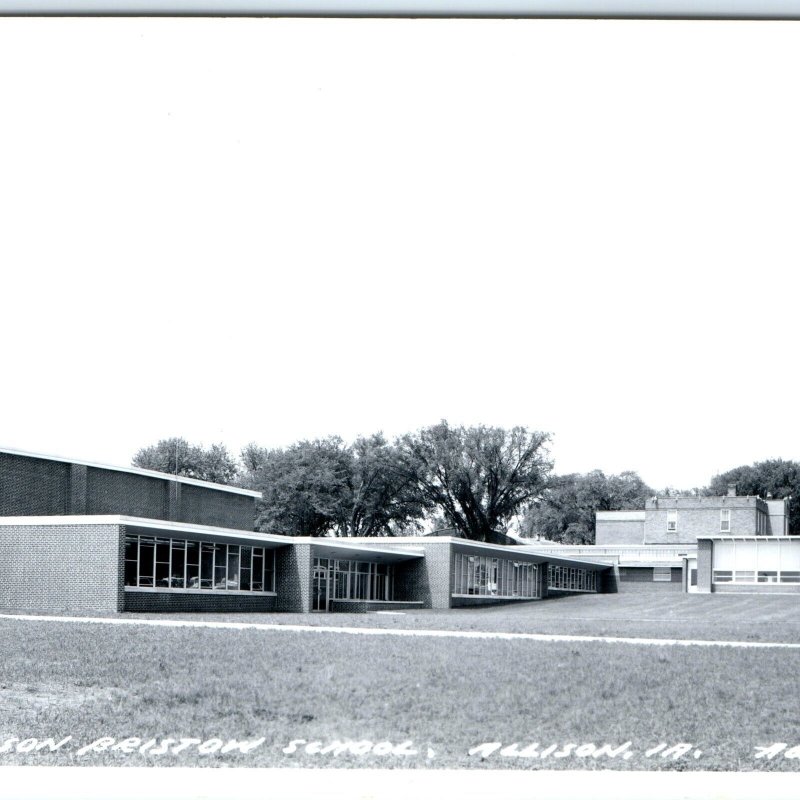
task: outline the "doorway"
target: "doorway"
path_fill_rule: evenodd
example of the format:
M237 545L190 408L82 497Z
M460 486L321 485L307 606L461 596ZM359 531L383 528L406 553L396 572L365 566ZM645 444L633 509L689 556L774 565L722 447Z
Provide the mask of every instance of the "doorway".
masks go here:
M692 593L698 593L697 578L697 557L693 558L687 558L686 565L687 563L687 592Z
M319 612L328 612L330 609L330 582L329 559L314 559L313 569L312 592L312 611Z

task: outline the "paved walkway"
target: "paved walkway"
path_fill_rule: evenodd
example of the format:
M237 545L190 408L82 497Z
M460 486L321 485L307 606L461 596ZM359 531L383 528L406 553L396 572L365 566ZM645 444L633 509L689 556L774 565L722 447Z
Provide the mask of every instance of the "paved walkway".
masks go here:
M800 650L800 643L758 642L644 638L549 634L437 630L388 629L378 628L255 623L217 622L213 621L127 618L53 616L13 614L0 614L0 619L34 622L47 622L157 627L202 628L229 630L252 630L269 632L332 633L352 635L468 639L491 639L515 641L558 642L586 642L654 646L721 647L748 649L769 649Z

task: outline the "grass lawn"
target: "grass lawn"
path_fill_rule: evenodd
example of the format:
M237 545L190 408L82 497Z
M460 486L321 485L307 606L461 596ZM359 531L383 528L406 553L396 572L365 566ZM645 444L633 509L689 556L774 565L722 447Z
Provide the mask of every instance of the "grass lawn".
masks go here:
M490 640L428 639L312 633L123 627L0 619L0 764L360 767L452 767L544 769L797 770L800 758L787 758L788 747L772 759L754 759L756 748L778 742L800 746L800 710L795 702L793 677L800 668L800 651ZM633 636L799 642L798 598L630 592L617 595L573 596L545 602L445 612L415 611L402 615L193 615L187 618L383 627L575 633ZM196 742L173 754L160 739L264 740L248 752L200 753ZM56 751L17 752L18 739L60 739L73 738ZM120 741L136 736L121 749L79 754L79 749L102 737ZM660 744L692 746L685 755L645 754ZM586 743L622 748L617 756L593 756ZM470 750L486 743L498 744L470 755ZM336 742L361 742L345 751ZM149 738L159 740L139 751Z

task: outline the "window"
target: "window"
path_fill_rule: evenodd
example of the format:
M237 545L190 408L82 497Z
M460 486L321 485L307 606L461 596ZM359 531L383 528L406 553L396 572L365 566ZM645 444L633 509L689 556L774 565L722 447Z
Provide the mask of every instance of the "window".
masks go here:
M548 571L548 589L582 592L597 592L597 571L585 569L550 565Z
M216 544L178 539L167 539L129 535L125 538L125 558L124 585L129 588L197 590L234 590L264 592L274 592L274 570L275 552L261 547L242 547L238 545Z
M671 510L667 510L667 532L677 532L677 517L678 513L676 509Z
M471 595L508 598L529 598L534 599L540 596L537 579L538 565L534 563L515 562L508 559L468 555L455 552L453 563L453 595Z
M720 532L725 533L730 532L731 528L731 513L730 509L722 509L720 512ZM760 522L760 515L759 516L759 524Z
M671 582L671 567L653 567L653 582Z
M322 595L341 600L389 601L393 599L394 578L394 566L369 562L314 558L314 588L317 605L322 605Z
M762 539L733 538L715 542L713 549L713 579L714 583L761 584L800 584L800 540Z

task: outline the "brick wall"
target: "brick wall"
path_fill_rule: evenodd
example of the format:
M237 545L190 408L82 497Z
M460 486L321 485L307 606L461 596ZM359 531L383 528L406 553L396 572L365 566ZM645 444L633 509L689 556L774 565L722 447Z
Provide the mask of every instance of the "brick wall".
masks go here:
M598 515L596 519L596 526L595 545L641 545L644 540L644 520L604 520Z
M83 465L70 464L69 487L70 496L68 509L70 514L77 515L85 515L87 512L87 503L88 489L87 485L88 477L88 468Z
M66 463L18 456L0 452L0 516L30 516L63 515L68 513L69 499L70 465Z
M399 600L421 600L426 608L451 608L453 547L449 542L432 540L431 542L422 544L425 554L424 558L397 564L395 580L395 598Z
M373 601L346 601L333 599L330 603L330 608L332 612L345 613L365 613L383 610L389 611L396 610L421 608L423 603L403 602Z
M697 543L697 591L707 593L712 591L712 541L700 539Z
M275 610L282 611L306 613L311 611L312 572L311 573L312 546L308 544L296 544L279 548L276 552L276 584L277 600Z
M253 531L255 518L255 498L218 489L177 482L166 477L160 478L54 460L0 453L0 516L120 515L177 521Z
M682 580L682 567L671 567L671 577L670 581L653 581L653 567L619 567L619 577L621 582L639 582L662 583L676 583L680 584Z
M108 514L123 515L155 519L167 519L168 511L168 481L139 475L88 467L87 472L86 514Z
M255 523L255 498L248 496L186 484L180 484L179 517L177 521L245 530L253 530Z
M648 500L646 506L645 535L645 543L650 544L673 543L694 543L698 536L708 536L720 533L720 509L727 509L731 511L731 534L736 535L756 535L756 514L757 508L766 514L766 503L753 497L711 497L707 498L660 498L656 501ZM667 530L667 510L677 510L677 530L672 533Z
M462 607L478 607L485 606L514 605L527 602L539 602L539 598L497 598L489 596L475 596L473 597L453 597L451 607L455 608Z
M123 528L116 525L28 525L0 526L0 608L39 611L82 611L115 612L122 610Z
M125 590L124 595L124 611L134 612L271 612L275 610L277 597L265 595L230 594L222 592L196 593L183 593L178 591L148 592Z
M682 568L671 568L670 581L653 581L653 567L618 567L619 577L618 592L638 591L650 589L661 591L682 591L683 586Z
M768 535L777 536L781 536L788 535L787 502L782 500L767 500L766 502L768 509Z
M719 583L714 585L713 593L732 593L755 594L800 594L800 584L749 584Z

